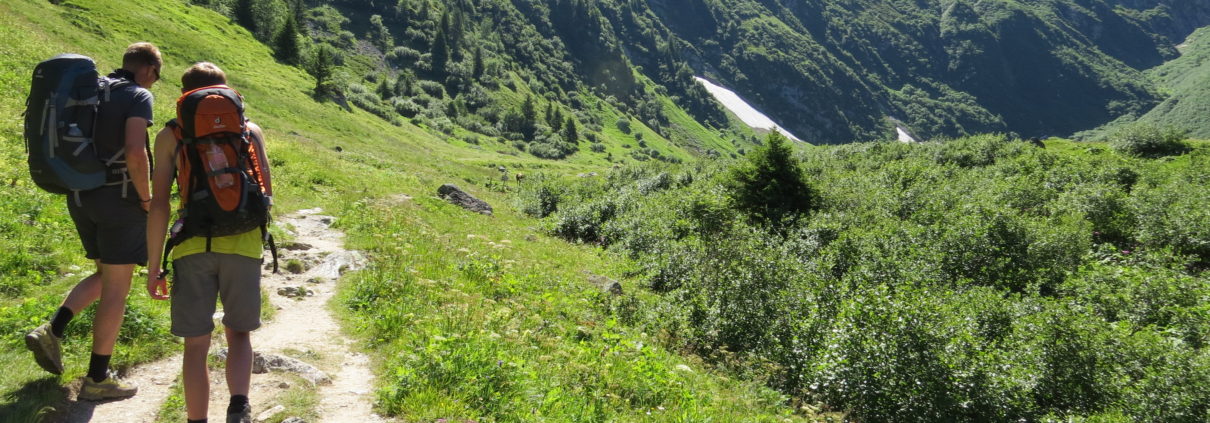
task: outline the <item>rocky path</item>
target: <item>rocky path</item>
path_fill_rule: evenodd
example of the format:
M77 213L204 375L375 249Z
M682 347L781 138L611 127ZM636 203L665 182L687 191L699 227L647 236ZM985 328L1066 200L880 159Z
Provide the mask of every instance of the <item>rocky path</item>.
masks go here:
M267 300L275 310L273 318L252 334L253 347L260 357L254 370L250 395L254 417L277 418L286 417L280 406L282 393L290 389L292 384L303 383L302 389L316 390L318 422L352 421L369 423L385 421L372 412L374 376L370 371L368 356L351 351L352 341L343 335L327 304L336 291L336 283L343 272L364 266L362 255L343 249L343 234L331 228L334 217L323 215L321 209L308 209L277 220L294 238L295 242L279 245L281 273L276 275L266 272L262 282ZM124 378L140 388L139 394L127 400L103 402L75 401L72 397L64 420L71 422L152 422L180 373L180 354L165 359L136 367ZM211 370L210 421L224 421L228 392L221 368ZM225 355L221 334L212 340L212 354ZM300 377L287 377L286 372L293 372Z

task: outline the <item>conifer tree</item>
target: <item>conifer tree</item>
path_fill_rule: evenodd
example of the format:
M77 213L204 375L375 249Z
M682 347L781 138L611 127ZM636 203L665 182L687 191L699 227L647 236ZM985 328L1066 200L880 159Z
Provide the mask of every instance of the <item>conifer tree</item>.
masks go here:
M568 142L573 144L577 144L579 139L578 130L575 122L573 118L569 116L566 121L563 125L563 129L562 134L564 139Z
M776 131L767 136L765 145L749 154L747 161L738 165L732 169L725 185L736 208L748 214L753 220L762 224L776 224L783 220L808 212L814 204L814 192L807 183L797 161L793 157L793 150L787 139Z
M447 74L446 72L447 66L450 60L450 51L448 41L448 36L445 29L446 25L442 25L438 30L434 37L431 50L431 65L433 74L437 80L444 80ZM448 16L443 15L442 21L448 24Z
M236 21L242 26L254 34L257 32L257 25L254 13L254 0L239 0L236 2L235 13Z
M297 22L292 14L287 20L285 25L282 30L278 35L274 43L277 56L283 62L292 65L298 65L302 64L302 47L299 41L299 36Z
M331 46L324 44L317 49L315 59L311 67L311 73L316 79L316 86L315 91L316 95L320 96L324 95L324 84L331 78L335 61L335 56Z
M472 74L473 78L477 81L482 77L485 72L485 65L483 57L482 47L476 47L473 55L472 66Z
M536 108L532 95L528 95L521 107L522 126L521 131L525 138L529 140L533 139L536 132Z
M395 96L402 97L410 95L412 86L412 79L410 74L406 72L401 72L397 78L394 87L395 91L394 92Z

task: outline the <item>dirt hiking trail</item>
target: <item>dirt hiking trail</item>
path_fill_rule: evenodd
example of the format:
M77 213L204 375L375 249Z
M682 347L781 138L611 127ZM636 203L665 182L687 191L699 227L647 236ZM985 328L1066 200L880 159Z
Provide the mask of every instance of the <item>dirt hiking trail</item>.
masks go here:
M282 403L282 393L299 388L316 392L316 421L372 423L387 421L372 411L374 377L370 370L368 356L351 351L352 341L342 334L336 319L327 307L342 273L364 266L365 261L361 254L343 249L343 234L331 228L334 217L323 215L320 208L299 211L277 220L277 224L290 233L294 240L279 246L281 273L275 275L266 270L262 280L266 300L275 311L273 317L252 333L253 348L259 356L252 376L250 398L254 418L281 419L288 416L276 406ZM139 393L130 399L103 402L75 401L78 381L69 386L71 393L62 421L70 422L153 422L181 372L181 357L179 352L171 357L132 368L122 379L139 387ZM222 368L211 367L209 421L223 422L229 396ZM226 351L221 333L212 338L211 355L223 357ZM271 265L266 251L266 268ZM221 309L215 317L221 319Z

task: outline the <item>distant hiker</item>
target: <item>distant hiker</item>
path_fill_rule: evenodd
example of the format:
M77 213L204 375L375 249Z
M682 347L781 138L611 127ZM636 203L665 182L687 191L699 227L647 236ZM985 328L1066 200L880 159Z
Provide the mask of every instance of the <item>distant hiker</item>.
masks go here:
M1032 137L1028 140L1031 145L1041 148L1046 148L1045 144L1044 144L1040 138L1036 137Z
M26 122L26 139L47 140L44 148L29 147L31 172L40 186L53 192L66 193L67 207L88 258L94 261L97 270L82 280L72 289L50 321L26 335L26 343L40 366L51 373L63 374L60 343L67 325L74 316L99 299L93 323L93 342L88 371L78 395L78 399L93 400L130 397L138 388L118 382L107 370L124 314L127 298L136 264L144 264L147 257L145 240L146 212L150 200L148 142L147 128L152 124L153 95L147 90L160 78L162 59L157 47L147 42L129 45L124 55L122 67L104 78L95 79L95 65L91 59L76 55L62 55L41 64L36 71L27 116L38 123ZM48 83L53 91L39 92ZM41 166L47 162L61 165Z
M226 380L231 396L227 414L227 422L250 422L249 389L253 358L250 332L260 327L260 283L264 241L272 242L267 233L272 187L262 129L245 118L242 96L228 86L224 72L212 63L202 62L191 66L182 77L183 94L177 102L177 116L156 137L154 154L161 164L153 174L153 199L146 229L150 264L146 289L153 299L171 299L171 333L184 338L183 381L188 421L206 421L210 387L206 364L217 298L222 300L224 313L222 321L227 342ZM168 235L170 189L175 181L181 200L178 218ZM175 274L170 297L166 279L170 257Z

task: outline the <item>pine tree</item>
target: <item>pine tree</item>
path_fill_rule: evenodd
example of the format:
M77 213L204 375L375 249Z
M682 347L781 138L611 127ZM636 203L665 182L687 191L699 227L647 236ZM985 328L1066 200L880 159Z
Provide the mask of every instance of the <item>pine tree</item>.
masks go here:
M755 221L765 224L776 224L785 219L806 213L814 206L814 192L804 179L803 172L793 157L793 151L787 139L778 133L773 131L768 137L764 145L751 153L747 158L747 162L738 165L732 169L725 184L736 208L745 212Z
M438 30L434 37L431 50L431 64L432 72L436 79L440 81L445 79L447 66L450 60L450 52L447 33L444 28L448 25L443 25ZM448 23L448 16L443 16L442 21Z
M569 116L566 121L563 125L563 130L562 132L564 140L570 143L574 144L578 144L579 135L578 134L578 130L575 122L573 118Z
M521 112L522 120L521 131L527 140L532 140L536 132L536 110L534 100L532 95L528 95L521 107Z
M397 78L395 84L395 96L399 97L410 96L412 85L412 79L410 74L406 72L401 72Z
M242 26L254 34L257 33L257 24L254 12L254 0L239 0L236 2L235 15L236 21Z
M377 87L376 92L380 98L384 99L388 99L392 97L394 93L394 89L388 79L384 78Z
M299 41L299 36L297 22L292 14L287 20L285 25L282 30L278 35L274 43L277 56L282 62L292 65L300 65L302 62L302 47Z
M317 48L315 59L311 67L311 73L316 79L316 85L315 92L318 97L324 95L324 84L331 78L335 61L335 55L329 45L325 44Z
M472 74L473 78L477 81L482 77L485 72L485 65L482 51L482 47L476 47L473 55Z

